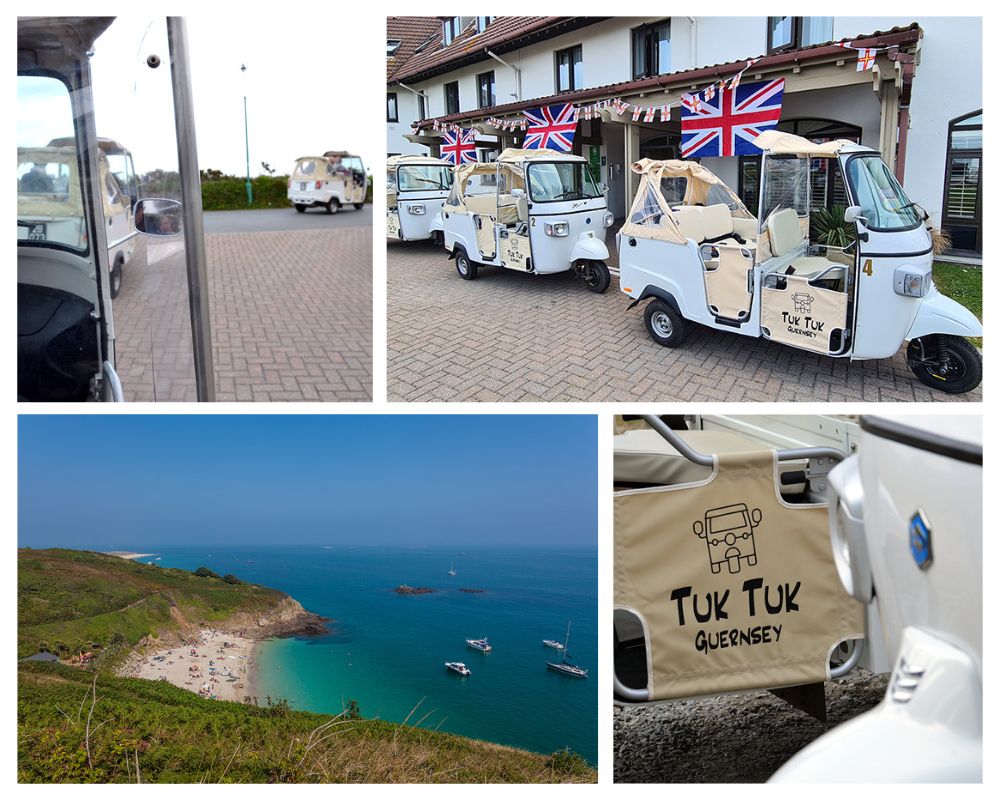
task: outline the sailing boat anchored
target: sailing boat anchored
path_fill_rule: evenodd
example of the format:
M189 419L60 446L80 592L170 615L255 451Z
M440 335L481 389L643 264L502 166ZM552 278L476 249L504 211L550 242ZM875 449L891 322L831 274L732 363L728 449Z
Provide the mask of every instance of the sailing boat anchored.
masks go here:
M569 656L568 648L570 629L570 624L568 621L567 628L566 639L564 643L563 652L563 659L559 662L547 662L547 666L550 670L573 677L584 678L588 677L588 670L574 664L568 660Z

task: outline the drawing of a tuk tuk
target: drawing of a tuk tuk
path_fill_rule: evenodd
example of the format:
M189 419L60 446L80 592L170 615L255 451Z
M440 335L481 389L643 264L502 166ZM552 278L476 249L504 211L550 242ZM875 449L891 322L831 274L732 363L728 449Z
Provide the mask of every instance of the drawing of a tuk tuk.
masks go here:
M712 574L720 573L723 562L727 564L731 575L740 572L741 566L740 561L745 560L747 566L755 566L757 561L753 531L761 522L761 509L749 510L746 504L738 503L708 510L703 520L696 520L693 524L694 533L705 540L707 544Z

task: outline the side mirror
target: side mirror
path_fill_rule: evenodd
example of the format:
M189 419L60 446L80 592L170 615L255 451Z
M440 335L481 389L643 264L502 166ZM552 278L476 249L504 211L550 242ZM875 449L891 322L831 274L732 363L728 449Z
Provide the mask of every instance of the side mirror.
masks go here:
M609 190L609 186L606 182L602 182L599 187L602 194L606 194Z
M513 198L520 198L525 197L525 190L520 188L515 188L510 191Z
M857 227L857 238L861 241L868 242L869 234L867 229L868 219L861 214L863 210L861 206L850 206L845 209L844 220L847 223L854 223Z
M751 512L751 519L753 527L757 527L760 523L762 516L761 512L759 508L754 508Z
M145 198L137 202L134 209L134 223L136 231L149 235L160 236L172 236L180 233L182 229L182 205L179 201L162 198Z
M693 530L696 535L704 539L704 526L702 520L698 520L693 523Z

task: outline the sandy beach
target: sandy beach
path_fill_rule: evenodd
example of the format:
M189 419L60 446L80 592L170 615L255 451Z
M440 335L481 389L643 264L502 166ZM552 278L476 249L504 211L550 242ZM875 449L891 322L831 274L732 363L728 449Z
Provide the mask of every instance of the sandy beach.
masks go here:
M150 557L156 555L155 553L139 553L127 551L110 551L105 554L119 557L128 560L133 560L141 558Z
M246 696L254 696L257 664L255 647L259 641L210 629L203 629L183 645L133 654L119 674L125 677L136 677L151 680L164 680L209 698L242 702Z

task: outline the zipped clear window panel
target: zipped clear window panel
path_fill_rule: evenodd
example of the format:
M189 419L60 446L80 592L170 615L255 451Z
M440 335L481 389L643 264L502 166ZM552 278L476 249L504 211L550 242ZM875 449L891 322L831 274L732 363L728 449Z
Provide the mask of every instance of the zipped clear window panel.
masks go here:
M398 187L400 191L438 191L450 189L453 181L453 174L451 168L443 166L427 165L413 165L398 167Z
M74 123L68 87L55 77L19 74L17 106L17 190L18 243L68 249L83 254L89 250L78 156L75 148ZM49 146L56 140L69 141L69 145Z
M862 207L862 213L871 228L884 231L912 229L922 221L915 204L911 202L886 164L877 155L854 157L848 161L846 169L848 182L856 203Z
M671 205L683 204L687 186L687 178L683 177L663 177L660 181L660 190L663 197L666 202Z
M794 209L800 218L807 217L810 212L809 192L810 168L808 159L792 157L778 157L768 156L764 161L764 167L762 179L762 192L759 218L761 231L765 228L768 217L774 212L789 208Z
M581 162L532 163L528 168L528 181L531 200L535 202L552 202L568 200L586 200L602 196L589 172Z

